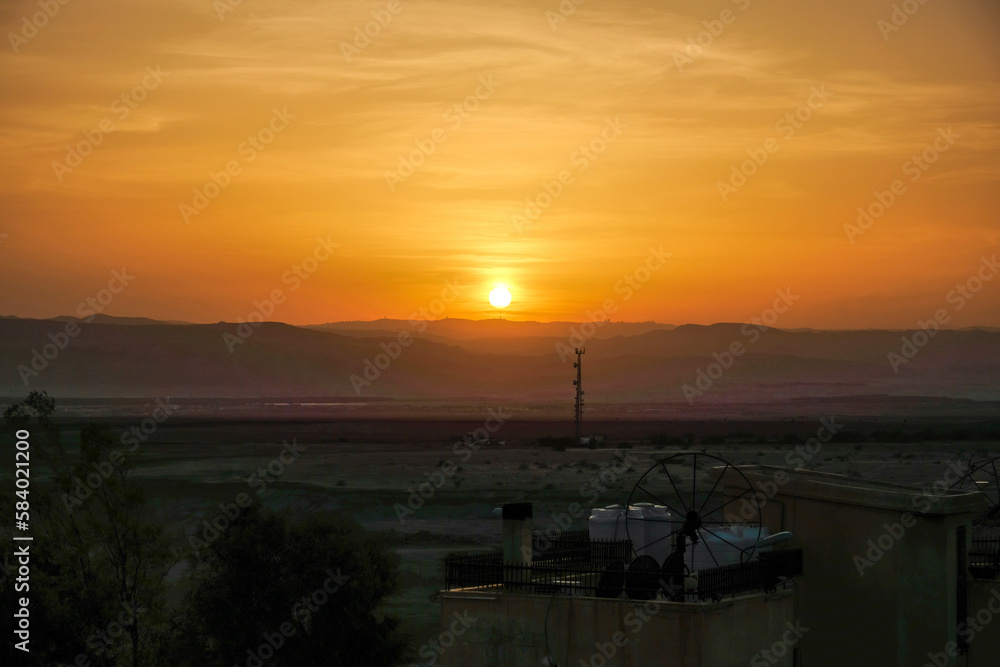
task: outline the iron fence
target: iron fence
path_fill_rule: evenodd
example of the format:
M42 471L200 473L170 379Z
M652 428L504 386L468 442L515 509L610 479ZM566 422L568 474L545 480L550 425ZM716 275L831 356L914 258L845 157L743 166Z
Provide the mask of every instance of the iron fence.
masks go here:
M802 574L803 570L803 557L801 549L783 549L775 551L763 551L754 559L747 562L721 566L700 571L698 579L697 597L702 600L712 599L717 600L744 592L761 590L772 591L783 581Z
M585 541L578 535L570 535L565 539L553 540L549 548L533 555L532 565L504 563L501 551L482 554L451 554L445 558L445 586L447 590L471 588L488 590L501 589L510 591L517 590L524 592L562 592L567 594L592 595L603 572L610 564L627 562L631 556L631 542L627 540L611 541L591 541L584 531Z
M981 532L978 536L974 535L972 542L972 547L968 555L969 569L972 575L978 579L1000 579L1000 536L984 536Z
M584 562L591 557L591 545L597 543L590 540L589 531L585 530L565 532L551 540L543 531L535 531L532 536L533 548L533 562L544 561L573 559Z
M679 601L715 600L745 592L774 590L782 581L801 574L803 565L802 551L797 549L763 552L754 560L700 571L696 589L684 592L682 581L671 581L657 573L624 573L631 558L631 545L629 541L606 542L588 541L585 550L574 538L562 544L563 550L554 548L534 558L531 565L504 563L501 551L484 554L452 554L445 559L445 589L450 590L473 589L484 592L511 592L576 595L617 598L623 592L631 598L629 582L636 581L640 599L657 598L657 589L662 589L662 597ZM611 571L621 572L619 576L608 576Z

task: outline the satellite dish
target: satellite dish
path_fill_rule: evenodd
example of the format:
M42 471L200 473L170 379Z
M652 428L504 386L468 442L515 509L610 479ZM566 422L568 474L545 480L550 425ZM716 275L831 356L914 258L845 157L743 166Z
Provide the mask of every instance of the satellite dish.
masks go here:
M626 577L624 562L616 561L609 564L601 575L596 588L595 597L615 599L619 598L623 589Z
M634 559L629 565L625 577L625 590L627 597L631 600L655 600L659 586L661 568L653 557L647 555L643 555Z
M761 549L783 543L791 540L793 536L791 532L787 531L776 533L756 543L755 548Z
M681 561L687 573L697 570L696 559L707 559L710 567L739 561L742 553L749 559L760 540L761 528L760 506L757 493L745 475L735 466L717 456L693 452L675 454L659 461L649 468L634 485L628 501L629 507L652 503L665 507L671 513L668 518L641 517L626 513L626 531L633 544L643 544L643 551L650 551L659 543L666 543L674 548L669 558ZM706 469L714 467L724 468L713 481ZM722 480L729 470L736 474L728 479L730 496ZM729 529L740 527L742 537L739 541ZM683 576L674 561L671 571L672 576ZM649 541L650 534L659 535Z

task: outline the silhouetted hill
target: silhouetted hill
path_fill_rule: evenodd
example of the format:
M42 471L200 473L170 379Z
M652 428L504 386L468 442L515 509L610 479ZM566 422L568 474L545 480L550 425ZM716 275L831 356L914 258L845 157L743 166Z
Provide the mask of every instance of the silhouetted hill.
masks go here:
M180 321L164 321L141 317L124 317L110 316L102 314L94 314L91 323L100 324L139 325L170 324L168 325L187 324L191 323ZM59 321L69 321L84 322L83 318L72 316L60 316L51 319Z
M912 338L913 332L871 331L788 331L737 324L666 326L649 324L605 323L590 340L572 339L571 330L581 331L581 324L451 320L430 323L421 335L406 322L389 320L305 328L265 322L243 341L235 324L169 324L132 321L113 323L0 318L0 395L21 396L36 388L64 397L203 397L327 396L457 400L482 398L554 404L572 401L572 347L585 344L584 384L589 402L636 402L685 401L684 385L704 391L693 399L698 403L779 401L803 397L883 395L944 397L981 400L1000 400L1000 332L981 329L939 332L907 362L893 369L888 353L901 354L902 337ZM415 335L408 346L396 348L399 330ZM24 383L20 374L31 368L33 357L38 370ZM72 325L80 328L77 337L65 335ZM744 350L730 360L730 349Z
M505 319L470 320L455 317L431 321L417 320L413 321L386 319L369 322L343 322L314 325L309 328L357 336L392 336L404 331L433 341L459 345L468 351L488 353L529 354L543 354L553 349L555 340L561 339L568 342L573 330L580 331L584 325L593 333L586 338L601 339L622 336L634 336L657 330L664 331L674 329L673 325L654 323L607 322L593 323L514 321Z

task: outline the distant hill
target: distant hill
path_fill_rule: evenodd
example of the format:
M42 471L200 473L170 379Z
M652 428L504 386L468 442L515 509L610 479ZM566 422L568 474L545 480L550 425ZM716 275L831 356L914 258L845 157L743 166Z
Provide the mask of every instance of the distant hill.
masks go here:
M579 323L444 320L430 323L420 335L406 321L388 320L300 327L265 322L243 341L236 324L167 324L136 318L73 322L80 334L70 339L65 334L70 318L46 320L0 318L0 395L22 396L32 389L45 389L61 397L200 397L329 396L416 399L491 399L551 404L572 401L572 347L585 344L584 384L589 402L687 402L683 387L709 389L693 399L700 403L778 401L812 397L888 395L1000 401L1000 332L982 329L939 332L895 372L887 355L901 352L903 337L912 338L912 331L762 331L750 325L734 324L668 326L649 323L605 323L587 340L571 338L571 331L585 331ZM40 371L25 385L17 367L31 368L33 356ZM409 346L396 348L400 331L413 335ZM732 347L744 352L729 359Z
M557 337L566 335L571 327L580 327L580 322L549 322L519 321L497 318L474 320L455 318L446 318L434 321L386 319L371 321L355 321L321 324L307 327L341 332L379 330L397 331L422 329L437 335L455 338L491 338L537 336L548 336ZM646 322L637 323L608 321L599 324L596 337L603 338L619 335L634 335L654 330L671 330L675 325Z
M138 325L173 324L171 325L184 324L190 324L189 322L169 320L165 321L141 317L119 317L100 314L95 314L90 323L103 324ZM48 318L52 321L67 321L83 322L85 318L74 316L63 315L51 318ZM11 320L16 320L33 319L31 318L21 318L14 316L0 316L0 320L6 319Z
M384 319L371 322L344 322L315 325L308 328L357 336L390 336L405 331L429 340L458 345L469 351L488 353L527 354L543 354L553 350L555 340L568 341L574 329L579 332L583 324L570 322L553 322L515 321L503 319L472 320L451 318L432 321L414 321ZM655 323L602 322L597 324L587 323L594 333L586 338L603 339L619 336L633 336L659 330L666 331L673 329L673 325Z
M171 325L184 324L189 324L188 322L178 321L163 321L140 317L119 317L100 314L95 314L91 323L102 324L137 325L171 324ZM82 322L83 318L72 316L60 316L51 319L59 321L73 321Z

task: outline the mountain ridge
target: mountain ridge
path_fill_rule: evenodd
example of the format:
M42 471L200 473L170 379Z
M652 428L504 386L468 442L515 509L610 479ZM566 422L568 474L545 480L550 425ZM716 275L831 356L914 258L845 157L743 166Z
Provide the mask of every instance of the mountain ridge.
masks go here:
M914 331L815 331L763 330L751 324L684 325L667 329L634 329L638 333L574 340L569 330L555 336L461 338L445 334L468 331L468 326L435 331L433 327L369 332L355 328L345 332L273 323L174 324L48 319L0 318L0 395L17 396L36 388L71 397L190 396L195 397L330 396L441 400L471 396L538 403L564 400L572 391L574 346L585 346L584 383L588 395L610 403L687 401L696 388L695 402L786 401L799 396L856 396L877 394L983 400L1000 400L1000 333L981 328L941 331L894 369L891 354L899 355Z

